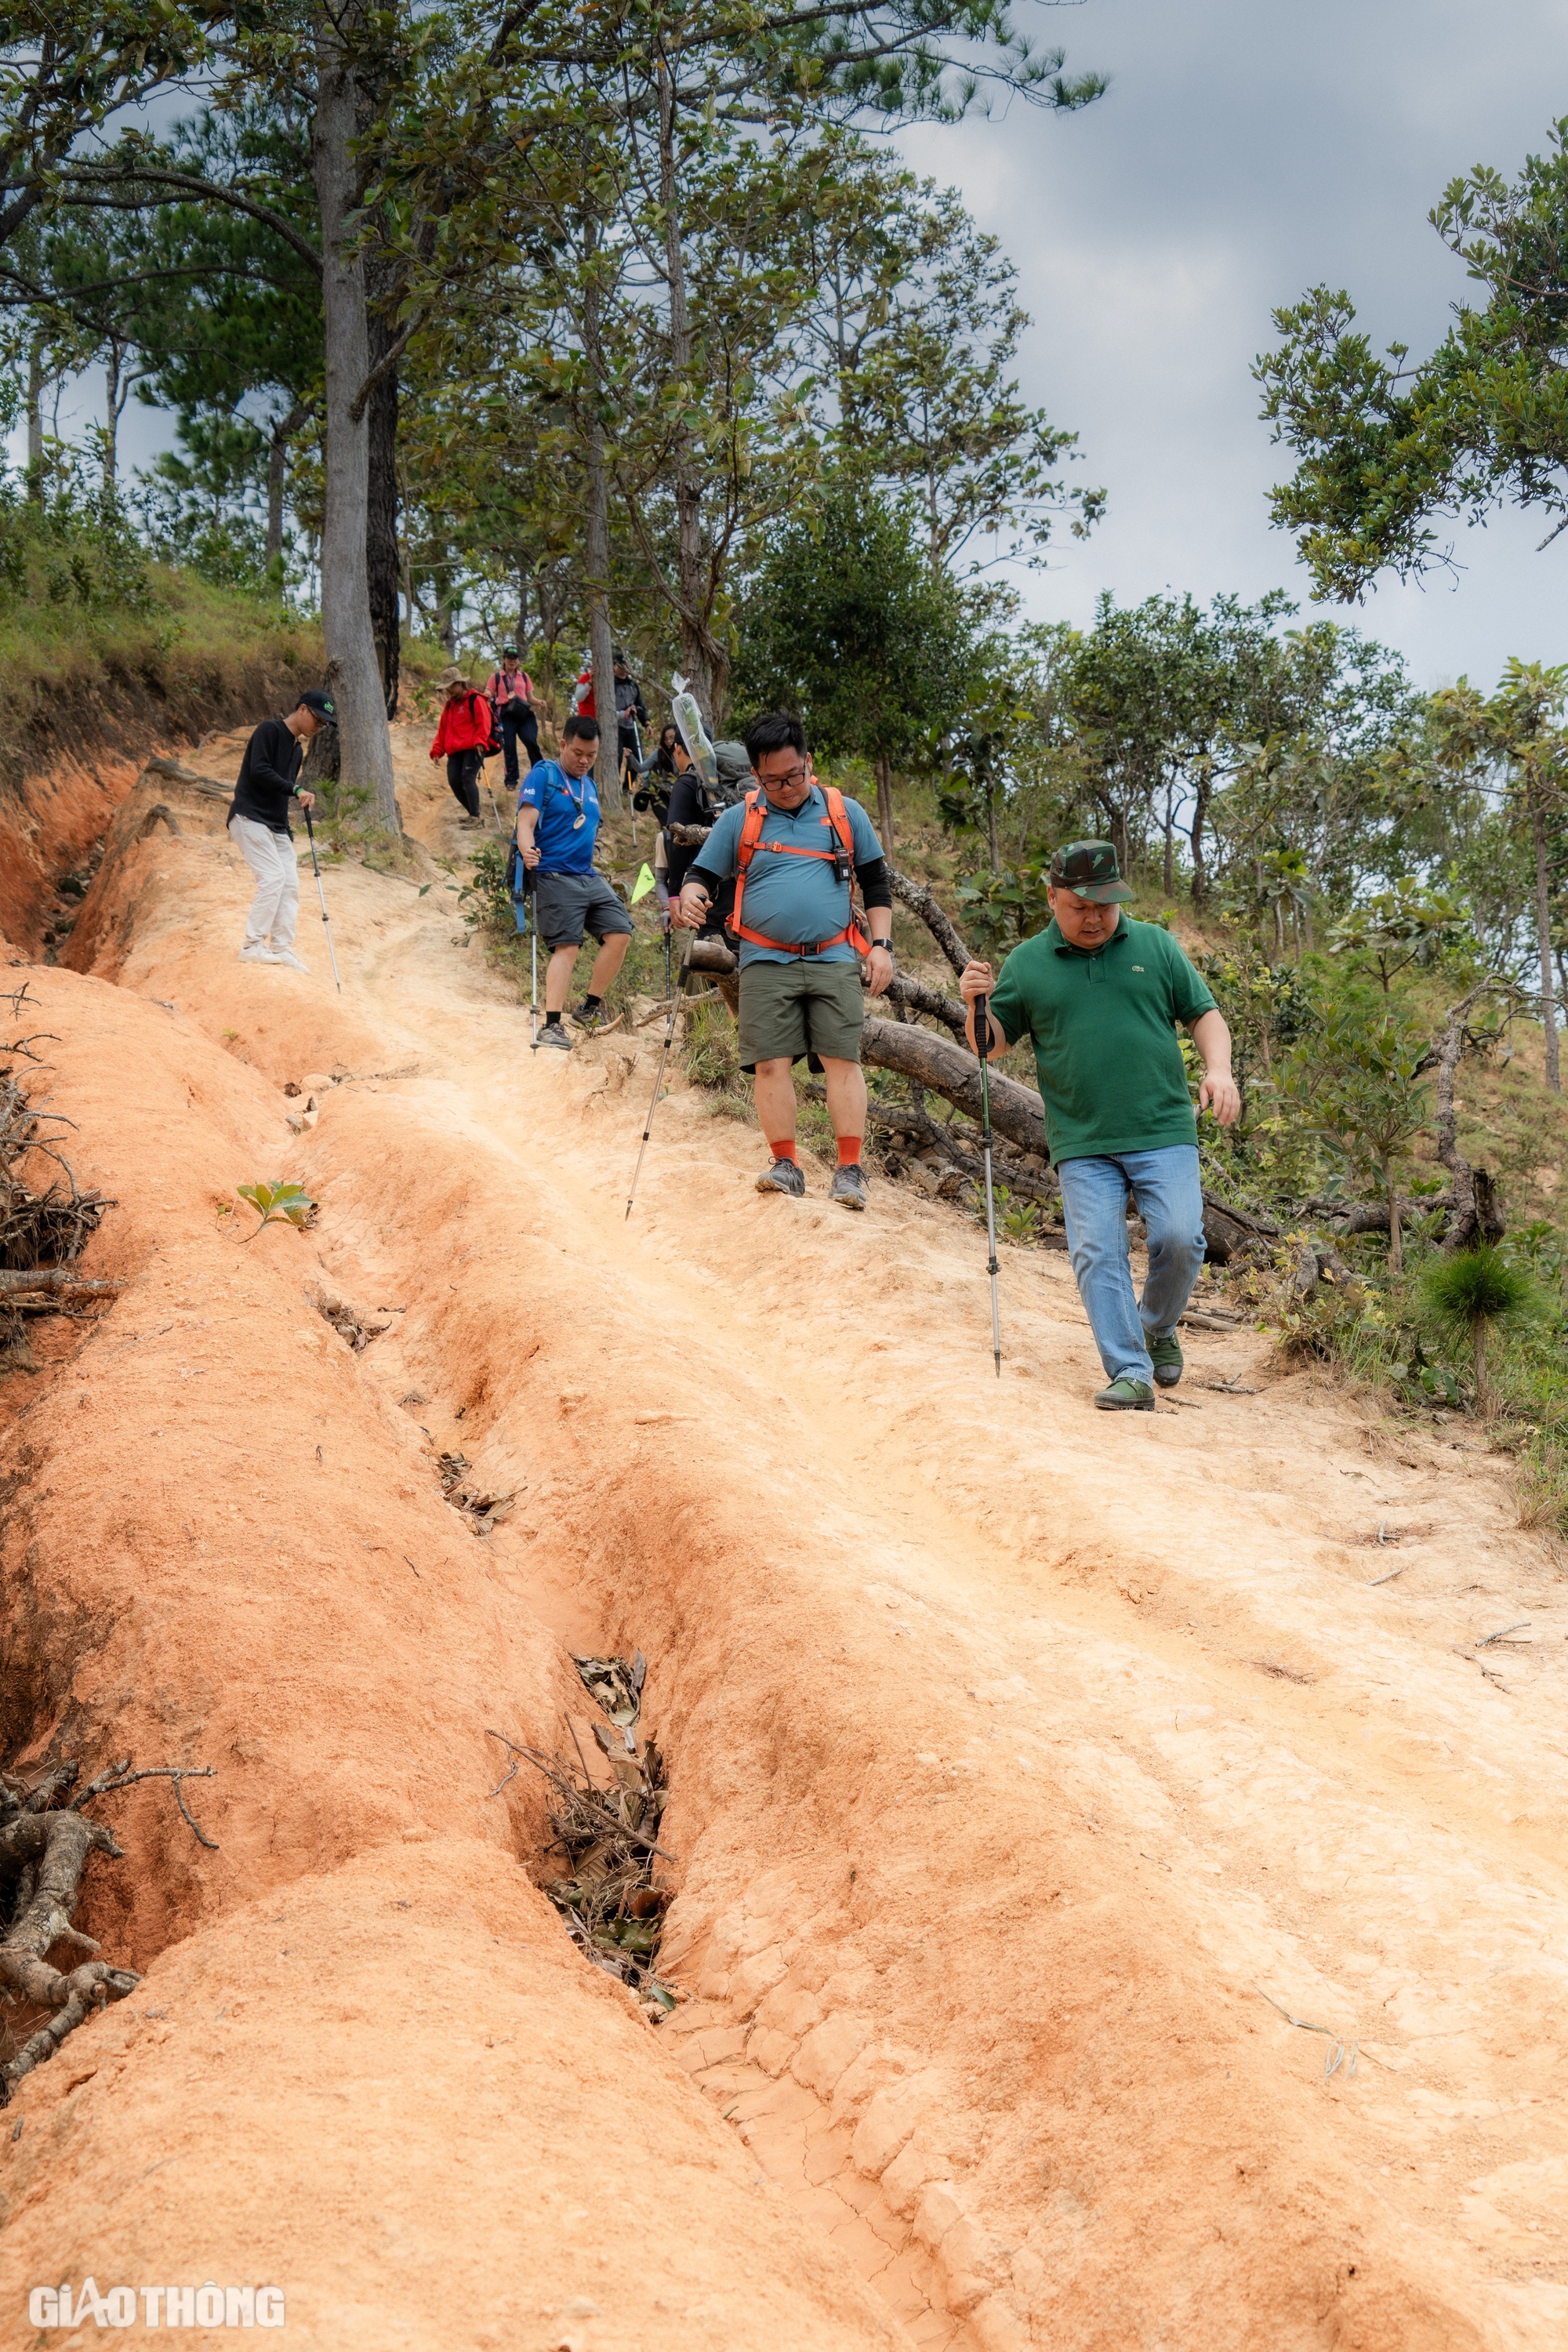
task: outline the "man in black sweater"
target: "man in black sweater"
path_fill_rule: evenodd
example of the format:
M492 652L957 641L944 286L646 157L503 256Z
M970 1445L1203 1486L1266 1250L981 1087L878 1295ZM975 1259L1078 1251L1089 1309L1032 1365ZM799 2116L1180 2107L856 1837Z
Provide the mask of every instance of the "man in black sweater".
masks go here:
M286 964L303 971L310 968L293 949L299 897L298 873L289 819L289 803L296 795L306 811L314 806L314 794L296 790L305 740L335 719L335 704L326 693L312 688L302 694L296 709L286 717L265 719L251 735L243 758L226 826L255 876L257 886L239 956L243 961Z

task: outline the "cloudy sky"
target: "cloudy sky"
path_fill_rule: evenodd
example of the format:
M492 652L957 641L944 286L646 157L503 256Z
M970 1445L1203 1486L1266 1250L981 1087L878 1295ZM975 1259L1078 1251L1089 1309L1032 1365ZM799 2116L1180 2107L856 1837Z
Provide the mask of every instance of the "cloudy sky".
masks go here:
M1561 0L1094 0L1048 10L1016 3L1067 48L1068 68L1108 71L1110 94L1078 116L1055 119L1015 103L1006 119L905 137L910 163L954 183L1016 260L1033 325L1023 361L1025 391L1081 436L1085 478L1110 490L1109 517L1087 543L1068 542L1056 569L1026 590L1034 615L1087 620L1101 589L1127 603L1161 590L1309 593L1289 537L1268 528L1265 492L1290 468L1259 418L1251 361L1273 341L1269 311L1319 282L1348 288L1377 347L1399 340L1422 353L1442 337L1452 300L1479 293L1426 219L1449 178L1486 161L1510 177L1568 106L1568 10ZM1538 558L1542 521L1501 512L1482 530L1456 532L1458 583L1381 587L1352 618L1405 652L1423 687L1468 674L1489 685L1507 657L1567 658L1568 535Z
M1016 103L1005 118L906 135L900 143L916 167L960 185L972 211L1015 257L1032 319L1021 365L1027 396L1081 436L1083 478L1109 488L1109 516L1087 543L1066 541L1052 572L1021 578L1034 616L1087 621L1102 589L1126 603L1166 588L1256 596L1279 585L1308 602L1289 538L1268 528L1265 492L1289 467L1260 420L1251 361L1274 340L1269 311L1319 282L1348 287L1376 344L1399 340L1423 353L1445 332L1449 304L1473 289L1426 218L1450 177L1485 161L1511 177L1568 104L1568 0L1082 0L1057 7L1015 0L1019 19L1067 46L1068 69L1100 68L1112 78L1109 95L1079 115L1060 120ZM1418 684L1428 688L1466 672L1489 685L1508 656L1564 658L1568 535L1538 558L1542 521L1502 511L1482 530L1455 532L1458 580L1380 587L1351 618L1406 654ZM170 420L133 408L123 436L131 464L167 443Z

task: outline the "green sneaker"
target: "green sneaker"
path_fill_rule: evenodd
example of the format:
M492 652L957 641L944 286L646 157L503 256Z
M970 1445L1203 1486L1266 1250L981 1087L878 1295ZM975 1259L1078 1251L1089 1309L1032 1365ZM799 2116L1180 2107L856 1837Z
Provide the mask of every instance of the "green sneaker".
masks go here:
M1184 1367L1184 1355L1177 1337L1173 1331L1163 1338L1156 1338L1149 1343L1155 1384L1162 1388L1173 1388L1179 1382Z
M1154 1411L1153 1391L1149 1385L1123 1376L1095 1395L1094 1402L1098 1408L1111 1411L1131 1410Z

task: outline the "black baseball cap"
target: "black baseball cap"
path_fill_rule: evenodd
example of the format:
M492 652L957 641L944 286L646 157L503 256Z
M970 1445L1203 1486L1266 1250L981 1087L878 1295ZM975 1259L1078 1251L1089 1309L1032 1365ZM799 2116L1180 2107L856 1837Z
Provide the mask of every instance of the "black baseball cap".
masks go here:
M335 702L325 691L319 689L307 689L299 696L299 705L308 709L320 719L329 721L335 721Z

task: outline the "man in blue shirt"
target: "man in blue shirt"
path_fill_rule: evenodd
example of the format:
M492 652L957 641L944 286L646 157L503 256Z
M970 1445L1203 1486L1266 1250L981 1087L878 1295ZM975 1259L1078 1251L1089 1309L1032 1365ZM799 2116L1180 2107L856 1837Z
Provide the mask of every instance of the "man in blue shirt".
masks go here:
M546 977L546 1018L536 1043L540 1047L570 1052L572 1043L561 1023L573 971L586 930L600 943L584 1002L572 1015L577 1026L592 1030L602 1017L604 997L621 967L633 929L630 916L607 883L593 868L593 853L602 814L592 774L600 731L597 719L574 713L564 723L560 761L542 760L531 768L520 787L517 814L518 845L522 862L536 876L535 922L552 952Z
M756 787L717 820L682 887L676 920L700 929L720 885L738 877L735 913L727 923L739 943L741 1066L754 1074L755 1107L773 1159L756 1188L800 1198L806 1189L797 1158L794 1064L804 1055L812 1070L822 1071L839 1154L830 1197L857 1211L867 1206L867 1181L860 1162L868 1097L858 1060L864 1015L858 955L867 949L870 993L879 996L892 980L891 892L880 844L863 808L815 782L799 719L774 713L754 721L744 738ZM853 914L851 868L860 886L871 940L863 941Z

